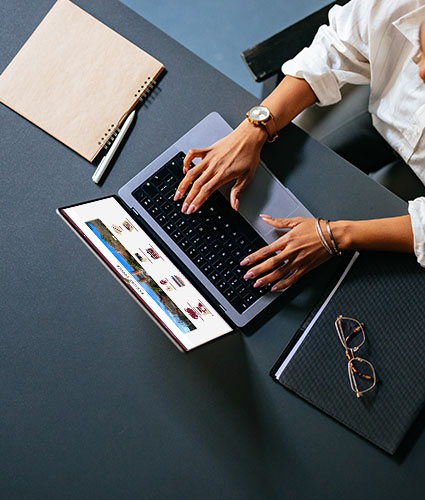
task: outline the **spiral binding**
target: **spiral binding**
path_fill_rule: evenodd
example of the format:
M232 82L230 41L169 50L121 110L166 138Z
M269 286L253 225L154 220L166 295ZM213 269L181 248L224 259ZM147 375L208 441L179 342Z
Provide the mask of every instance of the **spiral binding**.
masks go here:
M157 82L149 77L140 87L134 95L136 97L138 97L138 102L144 102L151 93L154 88ZM103 149L106 150L110 147L118 135L120 131L118 127L114 130L115 125L111 124L110 128L98 142L99 146L103 144Z

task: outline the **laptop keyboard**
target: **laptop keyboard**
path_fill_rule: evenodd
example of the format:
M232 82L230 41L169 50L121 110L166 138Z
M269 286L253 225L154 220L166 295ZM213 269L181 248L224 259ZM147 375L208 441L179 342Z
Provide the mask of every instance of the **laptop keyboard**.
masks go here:
M247 269L238 265L243 258L267 244L244 218L231 208L230 204L220 192L216 191L195 213L188 215L181 213L183 200L173 201L176 190L183 177L183 161L186 155L180 152L131 193L145 209L214 286L232 305L240 314L248 309L253 303L270 290L271 285L261 288L253 288L253 281L242 279Z

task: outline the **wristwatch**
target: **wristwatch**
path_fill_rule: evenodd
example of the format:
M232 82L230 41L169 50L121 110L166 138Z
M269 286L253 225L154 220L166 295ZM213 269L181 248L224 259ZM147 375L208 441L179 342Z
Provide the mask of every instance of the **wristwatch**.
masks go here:
M255 126L262 126L266 129L268 136L268 142L273 142L277 139L278 135L276 131L276 125L273 117L269 109L265 106L255 106L246 113L246 117L250 123L251 123Z

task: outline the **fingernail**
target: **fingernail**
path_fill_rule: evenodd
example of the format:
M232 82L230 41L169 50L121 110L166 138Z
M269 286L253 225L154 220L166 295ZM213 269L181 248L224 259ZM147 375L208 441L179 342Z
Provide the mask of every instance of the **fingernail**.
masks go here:
M246 280L250 279L254 277L254 273L250 271L248 272L242 277Z
M263 286L263 284L262 280L257 280L254 284L253 286L254 288L258 288L262 286Z
M265 214L260 214L260 217L267 219L271 219L273 218L269 215Z
M239 199L236 199L234 205L234 210L238 211L239 205Z
M183 174L185 175L187 171L185 167L183 167Z
M196 206L193 204L192 203L189 207L188 212L187 210L186 214L189 215L195 211L196 210Z
M244 266L249 264L249 260L248 258L244 258L240 263L241 266Z
M177 190L174 197L174 201L177 201L182 198L182 194L181 192Z
M186 209L187 210L189 205L187 205L189 204L185 202L185 204L184 202L181 210L182 213L186 213Z
M275 286L274 285L271 289L271 293L272 292L278 291L278 288Z

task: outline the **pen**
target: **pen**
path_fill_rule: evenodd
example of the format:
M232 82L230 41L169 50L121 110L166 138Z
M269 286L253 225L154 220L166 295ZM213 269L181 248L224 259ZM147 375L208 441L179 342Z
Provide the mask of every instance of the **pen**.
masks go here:
M102 159L95 171L91 179L97 184L106 170L114 154L133 120L135 115L135 111L132 111L126 119L111 147L107 153Z

